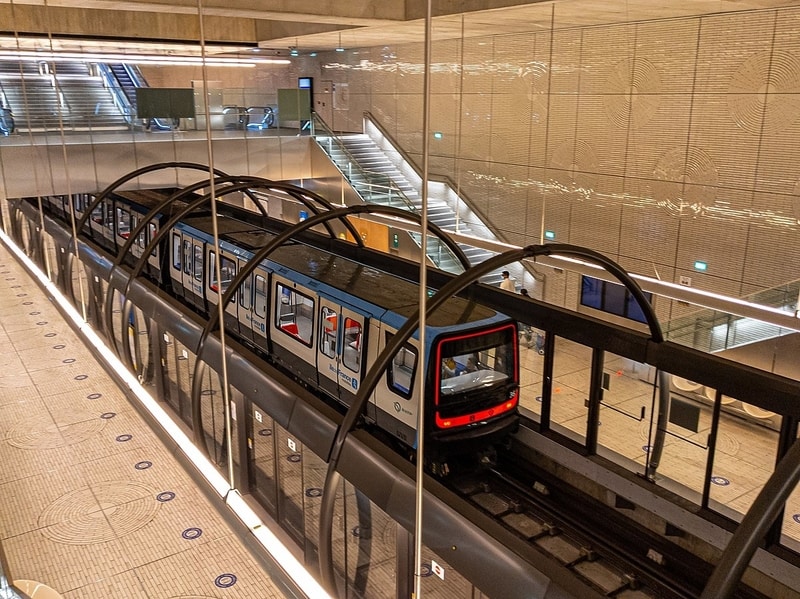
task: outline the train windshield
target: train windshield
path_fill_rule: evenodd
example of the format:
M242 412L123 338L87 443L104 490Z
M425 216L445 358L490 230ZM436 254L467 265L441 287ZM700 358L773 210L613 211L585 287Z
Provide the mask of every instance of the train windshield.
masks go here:
M441 343L439 355L439 386L440 396L446 403L447 397L502 387L507 384L516 382L515 347L513 326L492 331L448 340Z

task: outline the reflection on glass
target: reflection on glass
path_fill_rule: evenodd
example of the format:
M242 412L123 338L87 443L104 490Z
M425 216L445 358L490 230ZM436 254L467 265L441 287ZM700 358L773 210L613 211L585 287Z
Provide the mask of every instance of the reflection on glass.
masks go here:
M556 336L553 375L551 416L552 428L579 442L584 443L587 423L587 409L586 402L589 396L592 355L592 349L588 347Z
M479 389L483 389L504 383L513 375L513 359L508 358L513 355L511 343L507 342L474 351L464 351L463 343L449 343L443 344L443 353L440 363L440 389L442 397L471 392ZM450 353L454 350L460 352L456 354Z

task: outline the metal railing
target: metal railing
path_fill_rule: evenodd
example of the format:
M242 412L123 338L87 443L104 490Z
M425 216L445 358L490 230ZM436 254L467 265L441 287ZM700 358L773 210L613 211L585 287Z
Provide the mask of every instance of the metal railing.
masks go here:
M712 353L797 332L792 329L746 317L710 309L703 309L670 321L665 328L665 336L668 340L703 351ZM791 314L797 312L800 289L800 281L793 281L781 286L757 292L742 298L751 303L780 309Z
M389 176L371 171L363 167L347 148L338 135L331 130L318 114L312 112L311 127L312 137L328 156L363 201L369 203L391 206L417 214L421 213L412 202ZM428 238L426 255L436 267L449 272L459 273L463 271L457 259L447 247L438 238ZM421 235L409 233L411 239L421 248ZM335 152L341 153L336 157Z

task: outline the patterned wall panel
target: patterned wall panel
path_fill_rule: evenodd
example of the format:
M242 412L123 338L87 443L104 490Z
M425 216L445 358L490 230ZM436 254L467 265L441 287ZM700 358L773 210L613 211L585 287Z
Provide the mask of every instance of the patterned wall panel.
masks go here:
M680 269L692 269L696 261L702 261L708 265L707 275L741 281L742 268L749 226L747 222L737 222L725 219L716 219L697 217L681 217L680 222L680 229L678 237L678 249L676 259L676 267ZM735 286L735 293L739 292L739 287Z
M656 206L638 205L624 205L621 212L620 242L619 249L620 257L643 260L649 263L654 263L665 267L674 265L677 251L676 243L679 221L677 217L666 214ZM669 280L662 272L662 279Z
M798 238L800 211L797 204L797 196L790 196L765 193L755 193L753 199L752 210L750 220L752 224L748 238L747 254L743 270L743 279L746 283L755 284L767 288L800 279L800 244Z
M368 71L359 72L359 78L364 81L363 89L373 94L394 93L398 88L398 74L400 70L396 55L395 46L388 45L377 48L372 48L370 56L372 57L373 68ZM357 88L363 87L354 82Z
M591 193L583 200L572 200L572 206L570 243L590 247L604 253L613 259L617 259L620 244L622 204L617 200L622 193L623 183L623 178L606 175L599 175L595 181L597 189L603 190L603 193Z
M776 15L774 11L737 13L708 17L700 19L699 39L696 70L693 93L698 94L724 94L729 93L732 80L740 71L744 62L756 54L769 51L771 47Z
M610 98L604 94L594 94L592 95L581 95L579 99L576 133L577 137L591 146L593 153L596 157L595 172L602 172L621 176L625 174L627 153L628 131L628 126L621 126L609 119L606 108Z
M398 66L398 90L407 94L422 94L424 86L424 48L422 44L403 44L394 47L394 52Z
M795 248L800 248L800 40L800 9L794 8L598 27L476 38L439 43L434 46L433 128L445 134L432 148L432 169L457 178L480 212L490 215L495 228L519 245L538 241L543 227L556 233L556 242L579 243L616 256L619 262L671 281L687 273L695 286L730 293L797 279ZM421 151L421 76L422 46L398 46L379 59L380 49L371 50L371 64L383 63L367 73L350 68L348 77L364 79L369 108L385 126L394 127L405 150L417 154ZM552 294L572 294L567 278L553 285ZM692 270L694 259L709 263L707 275ZM667 304L657 309L680 313L685 309Z
M491 134L491 94L484 94L463 93L461 109L461 156L466 159L474 159L485 160L488 148L487 141Z
M492 61L493 84L492 92L496 94L528 95L530 87L528 72L531 67L530 61L534 48L534 38L526 33L519 34L496 36L494 44L494 55Z
M492 171L493 176L487 187L487 214L493 225L501 234L504 239L516 238L524 232L527 198L528 200L527 181L528 167L524 166L515 166L494 163Z
M460 93L462 75L461 40L447 40L432 43L431 56L431 93L438 94L449 93L456 94Z
M431 136L429 148L431 155L455 157L460 139L460 124L458 120L461 98L458 93L442 93L430 96L430 124ZM433 137L435 132L442 133L440 138Z
M494 37L480 37L464 39L463 48L463 89L465 93L475 94L480 93L492 94L494 67Z
M552 48L552 57L550 84L550 93L554 95L576 95L579 87L581 52L581 34L579 30L569 30L567 31L557 31L553 33Z
M626 175L642 182L649 181L655 177L657 168L665 153L686 147L686 142L689 126L691 95L663 95L659 98L660 106L644 126L630 129L627 142Z
M487 172L485 163L481 160L464 159L458 160L459 180L462 188L473 203L476 210L483 215L487 215L490 195L489 191L493 186L493 180Z
M530 131L530 102L526 93L508 93L506 94L491 94L491 109L490 134L487 160L494 162L504 162L517 165L527 164L529 159Z
M624 96L632 93L630 89L637 29L635 24L623 24L609 27L588 28L582 35L579 89L581 94L619 94Z
M520 236L520 245L538 244L543 242L542 217L544 210L544 194L545 168L530 167L527 172L526 189L527 196L524 229Z

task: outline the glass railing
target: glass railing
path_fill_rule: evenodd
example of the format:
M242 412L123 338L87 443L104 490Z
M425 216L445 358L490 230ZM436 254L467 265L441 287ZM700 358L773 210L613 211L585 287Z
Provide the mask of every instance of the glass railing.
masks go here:
M703 309L670 321L665 328L665 336L668 340L703 351L714 353L751 343L761 341L796 332L795 330L768 323L754 319L709 309ZM795 281L771 289L763 290L742 298L750 303L779 309L791 314L796 313L798 305L798 295L800 291L800 281Z
M418 214L419 211L414 204L388 176L365 169L346 147L339 138L316 113L312 113L312 135L317 143L330 158L364 202L390 206ZM426 254L436 267L447 272L460 273L464 270L460 263L447 246L436 237L428 236ZM417 246L421 247L421 234L410 234Z

